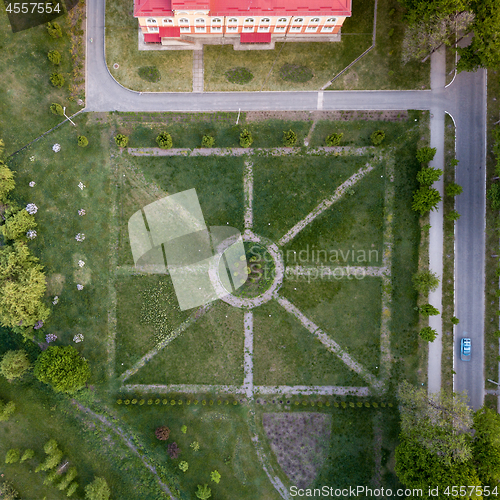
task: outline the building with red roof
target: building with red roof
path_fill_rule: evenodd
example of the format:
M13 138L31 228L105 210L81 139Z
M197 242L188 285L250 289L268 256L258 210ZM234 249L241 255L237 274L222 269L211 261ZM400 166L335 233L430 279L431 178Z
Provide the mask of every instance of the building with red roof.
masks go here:
M138 18L139 24L146 43L160 43L164 45L194 46L195 42L210 43L221 43L221 39L240 48L250 45L254 47L266 48L276 41L339 41L342 24L352 13L351 0L134 0L134 17Z

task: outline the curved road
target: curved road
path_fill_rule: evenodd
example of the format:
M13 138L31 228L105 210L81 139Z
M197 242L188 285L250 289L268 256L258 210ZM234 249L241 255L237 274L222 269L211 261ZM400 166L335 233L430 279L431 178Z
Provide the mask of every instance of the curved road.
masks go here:
M457 182L465 189L457 199L457 209L461 216L456 225L456 282L456 316L461 320L455 332L455 370L454 387L456 391L467 390L471 406L476 409L482 406L484 398L484 339L485 191L486 105L486 71L459 74L451 85L445 88L443 80L432 86L432 90L414 91L341 91L178 93L151 93L141 94L124 88L113 79L107 70L104 53L105 31L105 0L96 0L87 3L87 35L94 42L87 44L87 94L86 111L132 111L136 112L177 111L194 112L252 110L369 110L412 109L427 110L443 124L445 111L452 115L456 124L456 153L459 163L456 173ZM473 353L471 363L460 362L459 341L465 333L472 338ZM429 359L434 368L440 365L440 351ZM438 243L430 249L438 258L443 246ZM434 380L429 380L430 387Z

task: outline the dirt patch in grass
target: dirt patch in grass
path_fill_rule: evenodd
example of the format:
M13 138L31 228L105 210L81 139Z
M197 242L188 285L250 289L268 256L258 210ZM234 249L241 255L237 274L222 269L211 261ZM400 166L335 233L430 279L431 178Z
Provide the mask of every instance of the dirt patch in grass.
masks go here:
M330 439L332 415L323 413L317 413L302 412L298 413L263 413L263 425L271 447L280 466L293 485L303 488L310 486L314 481L325 461L328 451L328 444Z
M47 295L57 295L61 294L64 286L65 280L65 276L59 273L55 273L47 276Z

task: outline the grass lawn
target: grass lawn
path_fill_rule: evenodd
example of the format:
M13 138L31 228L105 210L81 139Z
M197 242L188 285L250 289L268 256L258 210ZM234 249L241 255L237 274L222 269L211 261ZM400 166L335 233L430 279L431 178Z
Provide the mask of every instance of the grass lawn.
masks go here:
M222 302L218 302L215 306L174 340L126 382L132 384L190 384L241 385L243 381L243 311L232 307ZM134 337L137 335L137 330L131 329L127 334ZM127 353L123 353L126 359Z
M192 91L192 51L138 51L138 21L133 16L133 4L126 0L120 0L116 2L108 2L106 6L106 59L109 70L114 78L123 86L138 91L161 92L181 92ZM139 68L155 66L160 74L161 78L157 83L149 82L139 76ZM118 70L113 68L113 64L119 64Z
M248 429L247 419L252 417L248 413L248 407L240 406L178 406L158 407L145 405L138 407L121 407L120 411L125 421L137 431L142 440L157 460L174 471L182 487L182 499L193 498L198 484L208 483L212 491L213 498L222 499L233 499L236 491L240 500L252 500L262 498L269 500L278 500L280 496L271 485L258 460ZM157 441L153 431L160 425L167 425L171 431L167 445L175 441L182 452L178 459L170 459L167 453L165 442ZM210 480L210 473L215 470L220 473L221 479L219 485ZM188 471L184 473L177 468L181 460L187 461L189 465ZM199 451L194 451L189 445L196 440L199 444ZM186 435L180 431L183 425L187 426Z
M254 384L267 386L282 385L326 385L363 386L367 384L358 375L347 368L341 361L314 338L312 334L301 325L298 320L288 313L276 302L272 301L254 310ZM285 290L292 285L297 283L284 284ZM289 298L292 294L286 292L282 294ZM307 315L307 310L301 310Z
M70 51L71 45L68 33L67 16L62 16L56 20L61 26L64 34L61 39L54 39L49 36L45 24L23 31L12 33L3 2L0 6L0 50L2 54L0 61L0 82L2 90L0 94L0 137L6 142L6 154L9 155L62 121L60 116L53 115L48 109L53 102L67 107L66 113L70 115L82 108L75 103L69 100L69 86L72 82L72 67ZM63 75L67 83L61 88L56 88L50 82L50 74L57 71ZM51 50L58 50L62 56L62 63L58 66L53 65L47 58L47 53Z
M324 43L276 43L275 50L251 51L234 51L232 46L209 45L204 47L205 81L205 91L229 90L233 91L284 90L318 90L366 50L372 43L374 0L360 0L353 3L352 17L346 20L342 29L342 42ZM403 34L403 27L401 22L402 10L396 0L378 3L376 46L373 50L333 84L329 89L406 89L430 87L430 63L422 64L411 63L405 66L401 64L400 48ZM279 75L280 69L284 64L294 64L309 67L315 76L305 84L282 80ZM253 79L247 84L230 83L224 75L229 69L236 67L246 67L253 75ZM392 28L393 34L388 36Z

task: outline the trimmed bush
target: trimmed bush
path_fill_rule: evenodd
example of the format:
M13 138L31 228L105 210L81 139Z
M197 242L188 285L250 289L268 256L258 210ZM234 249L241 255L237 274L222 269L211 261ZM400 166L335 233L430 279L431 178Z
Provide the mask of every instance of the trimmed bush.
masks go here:
M452 210L451 212L446 215L446 219L451 221L455 221L459 219L461 215L455 210Z
M65 84L65 80L62 74L58 73L52 73L50 77L50 80L53 86L60 88Z
M59 65L61 61L61 55L59 51L55 50L52 50L48 52L47 56L50 62L51 62L56 65Z
M47 30L49 34L52 38L61 38L63 34L60 25L56 22L48 22L47 25Z
M144 80L150 82L155 83L161 80L161 75L157 67L155 66L146 66L138 68L138 72L139 76Z
M246 148L250 147L253 142L252 134L246 129L244 129L240 134L240 146L244 148Z
M384 141L385 137L385 132L381 130L377 130L372 133L370 137L371 141L374 146L378 146L379 145Z
M184 472L186 472L187 471L189 467L188 462L184 461L181 461L179 464L179 469Z
M120 147L125 147L128 145L129 139L126 135L122 134L117 134L114 138L116 144Z
M433 342L437 336L437 334L436 330L432 329L432 328L428 326L423 328L422 329L419 333L420 337L424 340L429 342Z
M173 143L172 139L170 134L166 132L162 132L157 136L156 141L156 142L160 148L164 149L168 149L172 147Z
M286 147L291 147L295 145L297 141L297 135L294 131L290 129L291 130L285 131L283 133L283 145Z
M423 167L417 174L416 178L419 183L424 186L430 186L436 181L440 178L443 173L443 171L439 169L435 169L431 167Z
M204 135L202 139L201 146L206 148L210 148L214 147L215 143L215 138L209 135Z
M31 368L31 364L24 350L9 350L4 355L0 363L0 372L9 382L17 378L21 377Z
M416 290L426 296L430 291L435 291L439 284L439 279L436 274L430 271L421 271L413 275L412 279L413 285Z
M23 454L20 460L20 462L24 462L24 461L32 459L35 455L34 450L30 449L26 449Z
M430 304L424 304L424 305L420 307L420 312L423 316L427 317L435 315L440 315L439 310Z
M418 190L414 192L412 207L412 210L419 212L421 216L430 211L435 209L442 198L440 194L436 189L425 186L421 186Z
M8 450L7 455L6 453L5 463L15 463L19 461L20 457L20 450L16 448L17 449L12 449Z
M87 138L85 136L81 135L79 136L78 137L78 146L83 147L84 147L88 146L89 142Z
M451 319L452 324L455 325L459 324L459 319L457 317L453 316Z
M64 110L63 108L60 104L54 103L50 105L50 110L53 114L63 116L64 114Z
M436 148L424 147L417 149L416 157L417 159L420 163L426 164L433 160L434 157L436 153Z
M454 183L451 183L446 186L445 191L446 195L449 196L456 196L462 194L463 190L462 186L458 184Z
M253 75L247 68L241 67L237 67L229 69L225 73L226 79L231 83L242 85L249 83L253 79Z
M333 133L329 135L328 135L326 139L326 145L329 147L333 147L340 146L343 137L343 133Z
M170 433L170 429L166 426L160 426L155 430L155 434L157 438L158 439L164 441L168 440Z
M304 83L312 79L314 75L312 70L308 67L294 64L287 63L282 66L279 71L279 75L282 80L291 82L300 83Z

